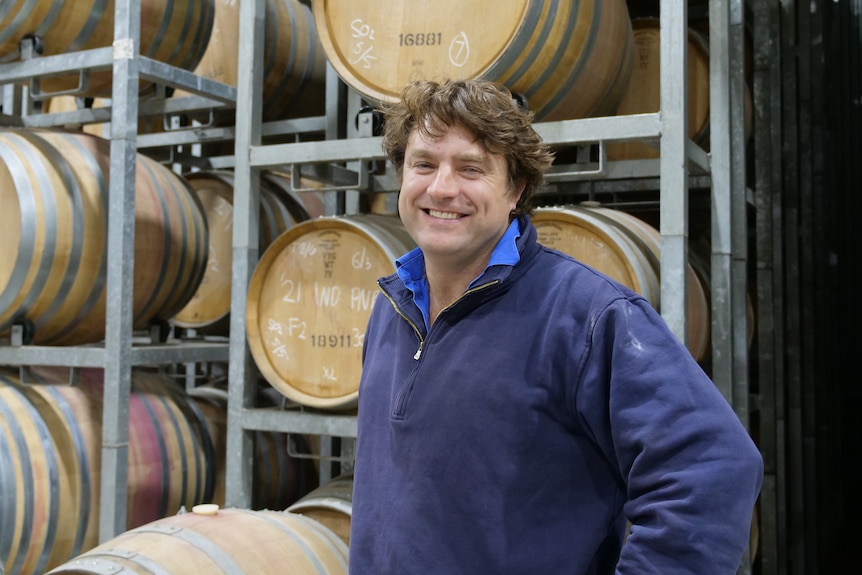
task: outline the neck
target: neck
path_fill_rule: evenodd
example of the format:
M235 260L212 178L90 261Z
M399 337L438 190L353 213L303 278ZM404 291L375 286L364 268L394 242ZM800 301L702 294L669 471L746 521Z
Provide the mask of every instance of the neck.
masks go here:
M426 259L426 277L428 284L430 305L429 320L432 325L440 312L453 303L464 294L471 281L477 277L485 268L488 262L483 262L479 265L474 264L467 267L457 268L436 266Z

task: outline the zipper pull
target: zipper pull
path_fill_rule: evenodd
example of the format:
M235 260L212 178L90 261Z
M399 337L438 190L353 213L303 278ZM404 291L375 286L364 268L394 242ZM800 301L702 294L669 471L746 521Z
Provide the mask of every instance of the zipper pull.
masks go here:
M413 359L418 361L420 358L422 351L422 343L420 342L419 348L418 348L413 357Z

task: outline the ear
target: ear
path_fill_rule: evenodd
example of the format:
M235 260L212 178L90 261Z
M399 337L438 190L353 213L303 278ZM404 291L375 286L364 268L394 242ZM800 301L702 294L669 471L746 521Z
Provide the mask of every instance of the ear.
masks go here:
M522 180L523 181L516 182L513 191L512 200L513 198L513 209L517 204L521 197L526 187L526 182Z

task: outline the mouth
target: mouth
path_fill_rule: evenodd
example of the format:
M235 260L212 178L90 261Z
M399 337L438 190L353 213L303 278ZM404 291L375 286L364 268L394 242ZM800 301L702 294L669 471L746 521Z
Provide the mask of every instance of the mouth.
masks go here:
M452 220L456 220L465 217L461 214L450 212L446 212L430 209L426 209L425 213L432 217L437 219Z

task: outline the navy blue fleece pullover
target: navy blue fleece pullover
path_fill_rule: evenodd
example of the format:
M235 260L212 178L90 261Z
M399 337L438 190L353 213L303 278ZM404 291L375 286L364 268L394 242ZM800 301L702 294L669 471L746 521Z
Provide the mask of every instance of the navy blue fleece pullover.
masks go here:
M441 313L429 331L404 282L395 275L379 280L384 296L377 298L366 333L359 404L350 547L351 575L464 574L734 574L748 540L753 507L762 479L762 457L725 399L645 299L571 258L537 244L535 227L523 217L517 265L491 266L464 296ZM633 525L623 546L627 520Z

